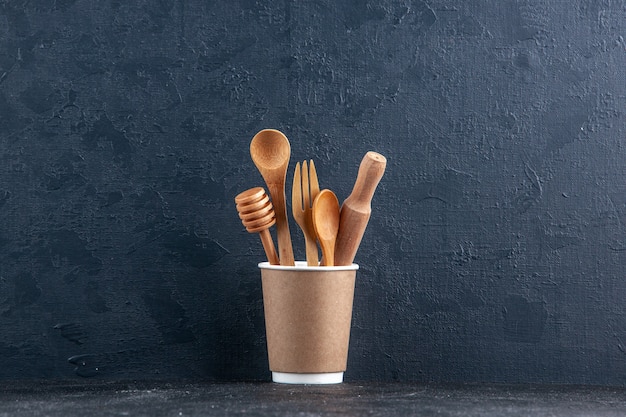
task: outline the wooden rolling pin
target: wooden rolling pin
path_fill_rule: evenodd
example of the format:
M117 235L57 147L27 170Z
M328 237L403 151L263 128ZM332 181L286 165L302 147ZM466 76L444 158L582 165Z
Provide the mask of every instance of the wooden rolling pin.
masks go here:
M371 214L371 200L378 184L384 173L386 165L386 158L381 154L371 151L366 153L360 165L355 183L352 191L348 198L343 202L341 209L339 227L335 248L335 266L341 266L350 265L354 259L364 233Z

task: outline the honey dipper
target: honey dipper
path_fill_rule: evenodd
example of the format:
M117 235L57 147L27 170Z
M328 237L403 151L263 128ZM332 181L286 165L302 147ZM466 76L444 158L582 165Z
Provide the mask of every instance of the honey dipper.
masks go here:
M259 233L268 260L271 265L278 265L280 262L273 243L269 228L276 223L275 213L271 202L265 191L262 187L255 187L238 194L235 198L236 207L243 224L249 233Z

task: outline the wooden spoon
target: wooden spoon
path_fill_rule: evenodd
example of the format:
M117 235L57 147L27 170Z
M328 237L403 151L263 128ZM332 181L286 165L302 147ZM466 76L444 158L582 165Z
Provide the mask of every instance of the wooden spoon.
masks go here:
M319 194L313 203L312 211L313 223L322 252L322 265L327 266L333 266L334 262L334 254L336 238L339 228L340 212L340 208L338 200L335 194L330 190L324 188Z
M287 168L290 158L290 143L282 132L272 129L264 129L257 133L253 138L250 145L250 153L254 163L266 182L273 203L276 219L277 235L280 264L291 266L295 265L293 251L286 210L285 185Z

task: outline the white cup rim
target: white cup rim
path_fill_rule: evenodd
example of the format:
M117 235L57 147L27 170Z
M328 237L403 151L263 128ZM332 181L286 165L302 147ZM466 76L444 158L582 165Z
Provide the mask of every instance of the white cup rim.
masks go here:
M279 265L272 265L268 262L262 262L257 265L261 269L275 270L304 271L314 271L318 272L325 271L339 271L358 270L360 265L353 263L351 265L341 266L308 266L306 261L295 261L295 266Z

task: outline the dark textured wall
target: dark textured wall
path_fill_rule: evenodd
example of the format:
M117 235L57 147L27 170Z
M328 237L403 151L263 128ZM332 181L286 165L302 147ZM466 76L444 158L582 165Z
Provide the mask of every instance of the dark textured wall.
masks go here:
M361 157L370 149L386 155L390 163L373 201L373 215L361 249L347 380L493 381L626 384L626 159L624 155L626 127L626 3L622 0L493 0L489 1L407 0L318 2L57 0L0 2L0 377L268 379L258 262L264 257L259 238L246 233L236 214L233 197L248 187L264 185L248 154L249 141L260 128L280 128L292 142L292 161L315 158L322 187L333 189L342 201L351 189ZM297 258L304 258L303 237L291 222Z

